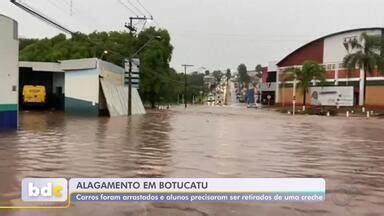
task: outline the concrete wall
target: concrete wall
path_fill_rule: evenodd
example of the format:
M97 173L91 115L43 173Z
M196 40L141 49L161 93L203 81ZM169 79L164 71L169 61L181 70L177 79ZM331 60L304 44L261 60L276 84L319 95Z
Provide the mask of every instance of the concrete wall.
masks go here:
M124 84L124 69L118 66L108 62L100 60L98 60L99 64L100 71L100 75L104 78L103 79L108 81L116 85L120 85L119 86Z
M378 86L367 86L366 105L370 107L384 107L384 86L376 85ZM283 104L287 105L292 104L293 94L293 88L291 87L286 87L284 88L280 87L280 91L279 92L280 96L279 100L279 104ZM296 96L296 101L298 105L302 104L303 96L300 90L301 89L297 89ZM311 99L309 94L307 94L307 105L311 105Z
M16 129L18 125L18 53L19 55L18 48L19 44L18 39L18 26L17 22L7 17L0 15L0 129Z
M279 92L279 104L283 104L288 105L292 104L293 100L293 88L291 87L283 87L285 88L280 87ZM296 103L297 105L301 105L303 101L303 95L301 90L297 88L296 93ZM307 93L306 100L306 104L309 105L310 105L311 101L310 100L310 95L311 94Z
M26 62L22 62L22 66L29 68L39 68L48 71L52 68L57 72L51 72L52 88L53 93L57 93L56 87L63 87L63 92L65 96L64 106L65 112L91 116L97 116L100 114L105 114L109 110L110 116L127 115L127 108L128 88L123 86L124 76L124 69L116 65L93 58L88 59L64 60L59 63ZM133 114L143 114L145 111L137 89L133 89L133 98L132 102ZM105 81L104 89L101 88L100 80Z
M366 104L369 106L371 106L384 107L384 86L367 86Z
M101 80L105 80L112 84L116 86L122 86L124 82L124 69L118 66L108 62L104 61L98 59L98 66L100 70L100 74ZM99 96L99 110L103 113L101 114L105 114L108 109L107 98L104 96L108 93L102 92L101 92ZM101 91L104 89L100 89Z
M65 91L65 74L63 73L53 73L53 78L52 82L53 93L56 94L58 93L56 88L58 87L62 87L62 91L63 91L62 93L66 92Z
M89 69L85 70L76 71L78 70L70 71L65 72L65 111L69 113L85 114L90 115L98 115L99 91L99 70L95 69Z
M124 83L124 69L118 66L104 61L98 60L98 64L100 71L100 79L102 88L103 96L105 97L100 97L100 101L99 108L104 109L107 107L109 111L109 115L112 117L117 116L123 116L128 114L128 87L123 85ZM145 110L143 104L136 88L132 88L132 114L145 114Z

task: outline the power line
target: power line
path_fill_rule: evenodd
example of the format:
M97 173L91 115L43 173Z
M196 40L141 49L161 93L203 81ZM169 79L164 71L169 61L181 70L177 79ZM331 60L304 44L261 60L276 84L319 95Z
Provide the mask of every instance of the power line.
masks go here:
M143 8L146 13L149 13L147 14L151 16L153 15L149 12L150 11L146 9L142 3L138 0L136 0L139 5Z
M134 11L129 7L121 0L117 0L119 4L123 5L125 9L126 9L132 13L133 14L137 16L137 13Z
M86 13L85 13L79 9L75 7L74 8L73 0L67 0L61 1L61 0L58 2L64 2L69 8L70 12L70 16L73 16L74 14L84 18L91 22L95 24L95 26L99 26L100 23L92 16L90 15L86 15ZM89 24L85 24L86 26L92 28L90 29L94 29L89 26Z
M48 4L49 3L56 8L61 12L65 14L70 14L74 20L78 20L81 22L77 22L84 27L88 28L89 30L93 30L97 29L100 24L100 23L96 18L85 12L79 6L75 7L73 3L73 0L48 0ZM91 26L90 22L91 23L93 24Z
M57 5L57 2L52 0L48 0L48 4L49 3L53 6L60 10L61 12L62 10L65 14L66 8L62 8L58 3Z
M145 16L145 14L133 4L130 0L126 0L126 2L130 5L136 10L140 13L138 14Z
M70 14L72 17L73 13L73 0L70 0Z
M73 1L71 0L61 0L61 2L63 2L68 5L71 5L69 4Z
M73 0L64 0L59 2L64 2L64 4L65 4L69 7L70 15L71 17L73 14Z
M72 35L75 33L52 19L48 17L41 12L33 8L29 5L23 2L18 2L15 0L9 0L18 7L22 9L28 13L55 27L63 31Z

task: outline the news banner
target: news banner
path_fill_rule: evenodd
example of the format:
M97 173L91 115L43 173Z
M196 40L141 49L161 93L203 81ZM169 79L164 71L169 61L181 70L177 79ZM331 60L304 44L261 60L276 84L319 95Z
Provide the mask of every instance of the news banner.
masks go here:
M56 178L45 179L41 178L27 178L22 180L22 201L27 202L37 202L41 203L50 202L158 202L321 202L325 200L326 186L325 180L320 178L207 178L160 178L156 179L146 178L74 178L70 179Z

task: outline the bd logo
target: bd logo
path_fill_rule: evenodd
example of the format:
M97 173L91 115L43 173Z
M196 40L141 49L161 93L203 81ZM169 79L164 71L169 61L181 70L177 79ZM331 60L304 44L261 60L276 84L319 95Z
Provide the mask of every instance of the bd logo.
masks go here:
M68 195L68 183L66 179L58 178L27 178L22 180L22 200L28 202L66 202Z
M53 187L52 183L48 183L47 185L40 188L36 186L32 183L29 183L28 186L28 196L31 197L37 197L41 196L46 197L50 197L54 196L57 197L61 197L62 195L61 191L63 189L61 185L56 185L58 186Z

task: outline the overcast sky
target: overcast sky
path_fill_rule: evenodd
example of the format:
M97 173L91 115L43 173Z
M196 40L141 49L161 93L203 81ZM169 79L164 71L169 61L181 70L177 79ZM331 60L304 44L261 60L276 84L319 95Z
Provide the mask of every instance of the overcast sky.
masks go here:
M384 1L380 0L73 0L73 15L70 11L70 0L21 0L42 12L74 31L89 32L96 30L124 30L124 22L131 16L137 14L147 14L146 9L154 16L155 20L152 24L166 29L170 32L174 49L171 65L179 71L182 71L180 65L185 63L195 65L194 71L204 66L211 70L228 68L235 69L241 63L245 63L251 70L258 64L266 65L270 61L279 60L303 44L324 35L343 30L362 27L382 27L384 23L384 14L382 10L384 6ZM13 5L7 0L0 0L0 13L18 20L20 28L19 33L21 37L50 37L60 32L59 31L35 18ZM123 1L130 9L123 6L119 1ZM141 7L138 1L146 8Z

